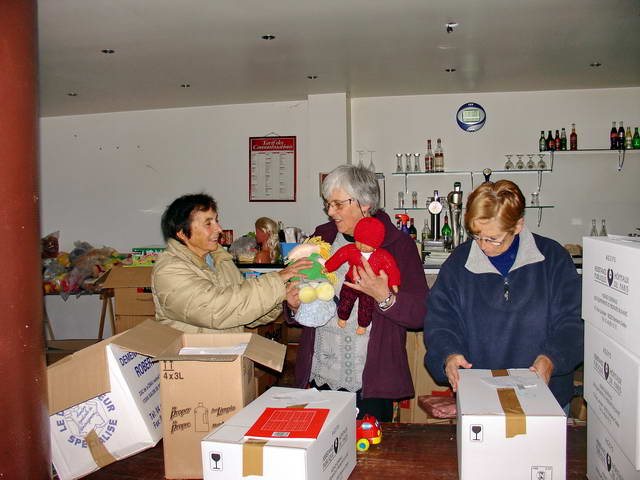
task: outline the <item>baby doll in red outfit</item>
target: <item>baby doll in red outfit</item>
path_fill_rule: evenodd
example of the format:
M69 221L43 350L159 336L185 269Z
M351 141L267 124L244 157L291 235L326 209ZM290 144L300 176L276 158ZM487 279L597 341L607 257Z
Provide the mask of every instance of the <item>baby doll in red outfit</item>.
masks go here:
M355 267L362 267L362 259L366 258L375 274L379 275L380 271L384 270L388 277L388 286L397 294L400 283L400 273L396 261L388 251L380 247L383 243L385 231L383 223L372 217L365 217L358 222L354 231L355 243L343 246L325 263L325 269L329 272L333 272L346 262L350 265L345 279L352 284L354 280ZM372 314L376 306L375 300L370 296L343 284L340 293L340 297L337 310L339 319L338 325L344 328L353 308L355 301L359 299L356 334L364 334L372 319Z

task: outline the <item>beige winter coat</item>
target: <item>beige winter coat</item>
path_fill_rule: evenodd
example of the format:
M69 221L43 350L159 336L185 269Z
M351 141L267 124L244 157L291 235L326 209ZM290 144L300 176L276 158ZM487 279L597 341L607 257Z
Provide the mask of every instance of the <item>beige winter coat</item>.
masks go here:
M215 268L213 270L200 258L179 242L169 238L167 249L158 258L152 271L152 289L156 312L156 320L179 330L190 333L223 333L242 332L244 326L253 327L269 323L276 319L282 310L282 303L285 298L285 286L278 274L274 272L267 273L255 278L245 279L233 263L231 255L221 247L211 253Z

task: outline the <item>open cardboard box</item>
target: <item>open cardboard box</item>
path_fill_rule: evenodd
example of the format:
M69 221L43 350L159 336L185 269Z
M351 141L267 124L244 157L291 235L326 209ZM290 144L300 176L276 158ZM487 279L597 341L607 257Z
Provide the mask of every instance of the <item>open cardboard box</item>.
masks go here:
M160 414L159 367L151 358L180 336L181 332L153 321L148 321L133 329L90 346L68 356L48 367L48 392L52 455L52 461L61 480L67 480L81 477L113 462L154 446L162 437Z
M207 433L220 425L250 402L256 398L256 383L254 379L254 362L276 371L282 371L286 347L256 334L240 333L236 334L183 334L177 338L162 352L155 357L160 362L161 384L161 397L164 439L163 443L165 468L165 477L169 479L202 478L203 474L200 450L200 442ZM193 349L194 354L185 354L184 348ZM235 348L245 344L247 348Z

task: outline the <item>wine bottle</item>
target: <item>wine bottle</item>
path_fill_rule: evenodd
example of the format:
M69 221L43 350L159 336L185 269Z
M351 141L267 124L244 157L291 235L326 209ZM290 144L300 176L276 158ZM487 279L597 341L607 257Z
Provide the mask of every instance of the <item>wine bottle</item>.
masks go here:
M417 230L414 224L414 218L410 218L410 221L409 234L414 241L418 240L417 239Z
M548 135L546 139L547 145L547 150L552 151L556 150L555 149L555 141L553 137L552 132L550 129L548 132Z
M441 143L441 139L439 137L437 140L437 145L435 151L434 162L435 172L444 172L444 155Z
M556 129L555 134L555 140L554 138L555 144L555 149L556 151L560 151L561 149L561 140L560 136L559 131L560 130Z
M577 138L577 134L575 128L575 123L572 123L572 129L570 135L570 150L574 151L577 150L577 145L578 143Z
M450 250L452 242L452 230L448 223L448 216L446 213L444 217L444 223L441 232L443 243L445 250Z
M431 138L427 142L427 150L425 156L425 171L428 172L433 172L434 170L434 159L431 142Z

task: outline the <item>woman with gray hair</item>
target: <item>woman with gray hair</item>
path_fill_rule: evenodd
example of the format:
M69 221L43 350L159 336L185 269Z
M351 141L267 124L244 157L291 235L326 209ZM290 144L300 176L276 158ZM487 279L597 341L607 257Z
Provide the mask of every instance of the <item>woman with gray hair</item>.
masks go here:
M322 327L304 327L296 362L296 384L300 387L314 386L321 389L344 390L356 393L360 419L365 414L372 414L380 421L392 421L393 401L413 397L414 391L406 354L406 329L421 329L426 309L427 286L420 257L414 241L395 227L390 218L380 207L380 191L375 173L362 167L343 165L333 170L325 179L322 186L325 211L332 221L317 227L313 234L332 244L331 250L333 254L341 247L354 241L353 234L357 222L363 217L375 217L384 224L385 232L382 248L388 250L395 259L401 274L402 284L397 294L390 290L384 272L376 276L367 261L363 260L363 268L357 267L354 283L347 282L348 286L372 297L375 301L372 323L363 335L356 335L357 307L353 308L351 316L345 328L339 328L337 315ZM295 291L287 294L287 307L290 323L300 303ZM349 266L345 264L336 271L338 278L336 292L340 290Z

